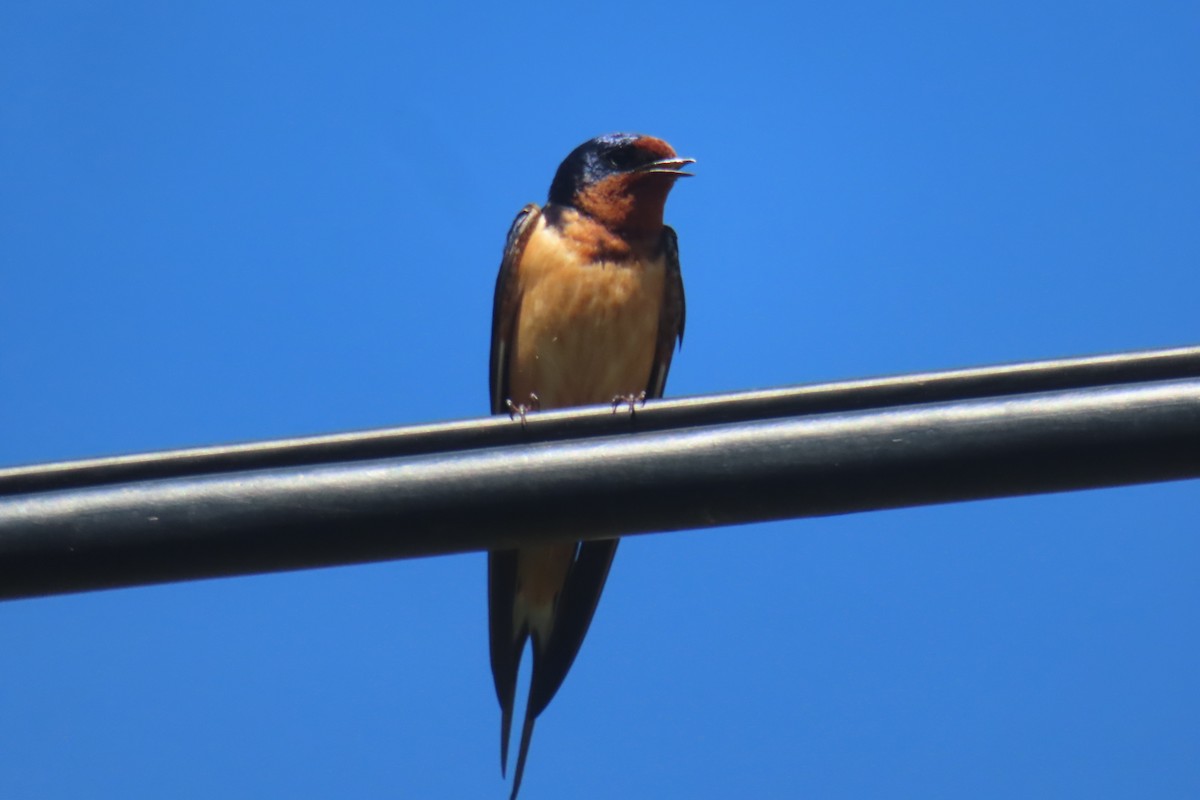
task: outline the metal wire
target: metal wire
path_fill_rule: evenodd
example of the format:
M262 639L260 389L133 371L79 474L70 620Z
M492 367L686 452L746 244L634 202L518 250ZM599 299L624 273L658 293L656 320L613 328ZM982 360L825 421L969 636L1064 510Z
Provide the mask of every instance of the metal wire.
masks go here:
M159 454L8 470L1 478L9 494L0 498L0 597L7 598L459 552L557 540L620 535L1154 481L1200 477L1200 377L1148 380L1200 369L1200 347L1190 349L931 374L662 403L631 416L604 409L531 417L527 426L504 419ZM1097 381L1113 384L1032 392L1027 390ZM456 445L433 452L431 443Z
M826 412L833 412L1150 381L1200 377L1200 346L1195 346L932 372L649 402L633 419L617 418L605 407L532 414L524 427L504 418L491 418L397 428L168 451L0 469L0 495L82 487L139 480L393 457L562 440L623 432L663 431L705 425L744 422Z

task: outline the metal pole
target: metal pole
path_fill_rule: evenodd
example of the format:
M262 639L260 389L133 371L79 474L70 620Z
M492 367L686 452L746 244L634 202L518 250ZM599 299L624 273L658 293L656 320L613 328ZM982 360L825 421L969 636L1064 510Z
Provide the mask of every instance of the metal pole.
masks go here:
M259 469L100 485L0 497L0 597L8 598L459 552L547 541L662 531L1043 492L1200 477L1200 378L812 415L370 460Z
M1030 362L809 385L651 402L633 418L614 418L609 409L598 407L533 414L524 429L503 417L169 451L0 469L0 495L171 477L457 451L634 431L649 432L723 423L745 422L814 413L854 410L1182 378L1200 378L1200 350L1198 346Z

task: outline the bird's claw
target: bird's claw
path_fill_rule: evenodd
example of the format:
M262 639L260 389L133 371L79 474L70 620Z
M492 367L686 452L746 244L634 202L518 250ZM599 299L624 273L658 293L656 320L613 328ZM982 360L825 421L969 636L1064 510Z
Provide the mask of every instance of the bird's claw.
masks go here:
M514 403L512 399L506 399L506 406L511 420L515 420L519 417L522 428L526 427L528 414L540 410L540 399L536 393L530 392L529 394L528 403Z
M644 390L636 394L615 395L612 401L613 414L615 414L622 405L628 405L630 416L635 416L637 407L643 407L646 400L646 393Z

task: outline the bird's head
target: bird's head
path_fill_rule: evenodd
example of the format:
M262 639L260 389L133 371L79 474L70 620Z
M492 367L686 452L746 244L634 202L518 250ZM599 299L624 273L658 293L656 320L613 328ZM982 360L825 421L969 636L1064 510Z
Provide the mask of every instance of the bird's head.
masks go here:
M551 204L572 207L594 218L616 233L632 236L657 236L661 229L666 198L676 179L692 175L682 169L695 159L678 157L673 148L663 140L639 134L615 133L594 138L576 148L560 165L551 186L548 199Z

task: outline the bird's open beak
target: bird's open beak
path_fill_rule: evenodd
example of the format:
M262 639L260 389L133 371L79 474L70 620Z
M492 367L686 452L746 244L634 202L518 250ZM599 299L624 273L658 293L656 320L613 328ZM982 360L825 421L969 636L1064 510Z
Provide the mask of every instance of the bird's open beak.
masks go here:
M669 158L655 161L636 168L633 172L640 173L646 173L667 174L682 177L694 176L694 174L680 169L686 165L695 163L695 159L687 158Z

